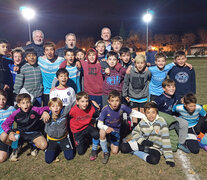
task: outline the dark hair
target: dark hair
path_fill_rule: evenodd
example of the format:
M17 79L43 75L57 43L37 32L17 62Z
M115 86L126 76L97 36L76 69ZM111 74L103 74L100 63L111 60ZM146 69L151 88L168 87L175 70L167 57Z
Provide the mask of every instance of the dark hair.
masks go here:
M0 95L4 96L7 100L7 98L8 96L6 91L5 91L1 89L0 90Z
M62 68L58 69L58 71L56 73L56 75L57 79L59 75L62 74L67 74L67 76L69 76L69 72L64 68Z
M156 110L158 114L158 109L157 105L153 102L147 102L144 107L144 112L146 112L146 110L152 109L150 108L156 109Z
M0 39L0 44L6 43L4 44L9 44L9 42L5 39Z
M37 52L32 48L28 49L26 49L25 52L25 58L28 54L32 54L36 56L37 56Z
M30 95L26 93L21 93L23 94L18 94L16 98L17 105L18 104L24 99L29 99L30 102L31 100L31 96Z
M175 87L175 81L171 79L167 79L162 82L162 87L165 88L167 86L174 85Z
M109 93L108 100L110 100L110 98L113 98L118 97L121 101L121 96L119 92L117 90L113 90Z
M184 51L180 50L178 52L177 50L174 54L174 59L175 59L181 56L185 56L186 58L186 55Z
M184 104L188 104L192 103L196 104L197 103L197 99L195 95L196 94L191 93L187 93L189 94L184 95L183 101L184 99Z
M117 60L118 58L118 54L116 52L112 51L111 51L107 53L107 59L111 56L115 56Z
M78 49L75 53L76 56L78 52L81 52L85 54L83 55L86 55L86 51L85 51L82 49Z
M45 48L48 47L52 47L54 51L56 47L55 43L51 42L45 42L43 46L44 52L45 50Z
M64 52L64 56L68 53L66 52L70 52L74 54L75 57L75 53L73 49L67 48L69 49L65 49Z
M122 47L124 48L121 48L119 52L120 54L121 55L125 53L129 53L130 55L130 49L126 47Z
M76 100L78 101L83 97L87 99L89 99L89 96L86 92L82 91L76 94Z
M162 58L163 57L166 61L166 55L164 53L160 52L161 53L156 53L155 57L155 61L157 61L158 58Z

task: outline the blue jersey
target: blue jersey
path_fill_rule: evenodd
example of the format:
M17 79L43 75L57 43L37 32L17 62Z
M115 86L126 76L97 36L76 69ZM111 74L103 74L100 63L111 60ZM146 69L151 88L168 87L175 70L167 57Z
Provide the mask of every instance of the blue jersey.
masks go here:
M13 106L10 106L3 109L0 109L0 136L4 131L1 127L1 126L6 119L16 110Z
M52 88L52 83L56 73L59 68L59 65L65 60L61 57L58 57L55 62L52 62L47 59L43 59L43 57L39 57L38 60L38 64L40 67L42 75L44 91L44 94L49 94L50 92L51 86Z
M191 128L189 127L193 127L198 123L199 119L199 116L206 116L206 112L205 111L202 107L201 105L196 104L196 108L194 112L191 114L187 111L183 104L179 104L175 106L174 105L172 110L173 112L177 112L181 115L178 117L180 117L188 121L188 127Z
M151 72L151 80L149 84L149 93L150 95L154 95L158 96L162 94L163 93L162 82L166 79L168 72L172 69L175 64L174 63L170 63L165 66L163 70L160 70L157 66L153 66L149 67L149 71Z
M79 93L81 91L80 78L80 70L75 66L66 66L66 68L69 73L69 80L67 84L68 86L73 88L76 93Z
M121 119L124 112L125 112L129 115L131 112L132 111L131 108L130 108L125 105L120 105L120 107L116 110L112 110L110 106L108 105L103 108L99 117L98 120L103 122L103 123L109 127L113 128L116 132L119 132L120 131L121 123Z

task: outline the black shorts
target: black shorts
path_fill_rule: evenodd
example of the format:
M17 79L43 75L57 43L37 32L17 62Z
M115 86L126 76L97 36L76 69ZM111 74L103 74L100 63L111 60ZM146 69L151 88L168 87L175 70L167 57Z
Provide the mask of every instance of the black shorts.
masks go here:
M69 136L67 136L63 139L58 141L48 140L48 146L46 150L47 151L55 151L59 149L62 151L69 150L73 149L71 141Z
M0 143L0 151L8 152L9 147L6 143L5 145L1 140Z
M144 108L144 107L147 102L140 103L136 102L134 102L130 101L130 108Z
M20 132L20 142L24 142L24 141L28 142L33 143L33 140L40 136L44 136L43 135L41 132L37 131L32 131L34 132Z

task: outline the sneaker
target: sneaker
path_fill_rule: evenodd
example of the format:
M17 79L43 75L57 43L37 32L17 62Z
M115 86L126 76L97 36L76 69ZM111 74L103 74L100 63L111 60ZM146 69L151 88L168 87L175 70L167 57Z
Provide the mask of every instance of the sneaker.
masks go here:
M92 150L90 156L90 160L93 161L97 158L97 151L96 150Z
M178 144L178 149L179 149L186 153L190 153L190 151L186 145L184 144Z
M203 148L206 152L207 150L207 144L202 144L204 143L200 142L199 143L200 148Z
M17 156L18 156L18 152L17 149L14 149L11 154L9 160L10 161L14 162L18 161Z
M107 153L104 153L104 158L103 156L102 162L103 164L107 164L107 163L109 159L109 152L105 152Z
M38 153L38 149L36 148L31 149L31 153L30 151L31 156L36 157Z

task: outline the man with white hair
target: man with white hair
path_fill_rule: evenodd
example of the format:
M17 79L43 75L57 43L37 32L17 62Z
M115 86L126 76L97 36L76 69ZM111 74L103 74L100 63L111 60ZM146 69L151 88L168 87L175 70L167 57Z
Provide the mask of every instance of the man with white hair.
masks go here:
M108 52L111 51L111 40L110 42L111 36L111 31L108 27L104 27L103 29L102 27L101 33L101 37L103 40L105 44L106 48L106 49Z
M44 33L40 30L34 30L32 33L33 41L32 43L22 48L24 49L24 50L33 48L37 53L38 58L39 56L43 56L44 54L43 46L44 38Z
M65 37L65 44L67 44L63 47L56 50L56 55L60 57L64 57L64 50L67 49L72 49L74 52L78 50L78 48L76 46L76 35L73 33L68 33Z

